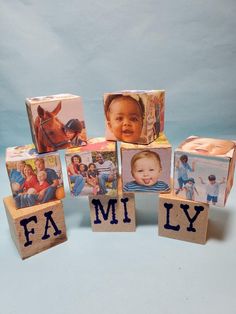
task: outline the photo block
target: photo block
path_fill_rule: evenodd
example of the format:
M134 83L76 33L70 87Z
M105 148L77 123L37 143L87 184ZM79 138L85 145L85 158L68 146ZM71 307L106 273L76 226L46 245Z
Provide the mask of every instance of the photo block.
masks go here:
M118 160L117 159L117 146L115 141L106 141L105 138L95 138L89 140L86 146L79 147L75 148L67 149L65 156L70 190L72 195L76 197L88 195L113 195L117 193Z
M160 236L202 244L206 244L208 222L209 204L196 202L189 200L184 200L177 197L173 194L160 194L159 199L158 222L158 232Z
M24 259L50 248L67 240L63 208L61 201L54 201L49 203L41 204L37 206L19 209L16 208L13 197L10 196L3 199L7 217L12 238L19 252L20 256Z
M205 202L212 205L221 206L225 206L227 198L233 184L236 154L235 149L235 142L228 140L208 138L204 138L195 136L191 136L181 143L175 151L175 156L174 183L175 195L182 198L201 202Z
M79 96L68 94L57 94L59 95L44 96L40 97L28 98L26 100L26 105L30 126L33 141L38 152L42 153L54 151L71 147L75 147L85 145L87 140L83 109L82 98Z
M61 199L65 197L62 174L62 171L59 153L57 152L53 152L45 154L38 154L33 144L28 145L6 148L6 166L10 182L13 197L17 208L24 208L46 203L52 201Z
M168 192L170 189L170 181L171 159L171 146L164 134L162 133L155 141L148 145L139 145L123 143L121 145L122 180L124 192Z
M122 192L121 180L119 180L119 184L118 191L117 195L112 196L108 195L94 195L89 196L90 214L92 230L96 232L132 232L136 231L135 201L135 197L134 193Z
M106 140L117 140L130 143L144 144L148 144L155 140L158 136L160 131L164 131L164 114L165 94L164 90L128 90L112 93L108 93L104 94L104 109L106 124Z

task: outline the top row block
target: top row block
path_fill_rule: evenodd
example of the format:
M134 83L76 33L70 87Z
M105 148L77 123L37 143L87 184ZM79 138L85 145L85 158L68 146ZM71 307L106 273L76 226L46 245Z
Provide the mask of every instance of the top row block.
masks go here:
M165 90L142 90L127 90L118 92L104 94L104 108L106 124L106 140L121 141L136 144L148 144L154 141L164 129ZM59 94L55 95L30 98L26 98L26 105L30 126L32 138L38 153L43 153L55 151L61 149L76 147L86 145L87 138L83 110L82 97L69 94Z
M118 92L104 94L104 108L106 123L106 140L118 140L124 142L136 144L148 144L154 141L164 129L164 117L165 95L165 90L126 90Z
M26 99L26 106L29 119L32 137L33 141L38 152L42 153L54 151L71 147L81 146L86 144L87 137L83 111L82 97L69 94L59 94L57 95L45 96L41 97L29 98Z

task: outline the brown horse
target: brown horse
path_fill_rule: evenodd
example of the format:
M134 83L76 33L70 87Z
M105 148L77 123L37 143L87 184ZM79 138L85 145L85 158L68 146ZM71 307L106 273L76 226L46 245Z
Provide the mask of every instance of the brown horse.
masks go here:
M64 130L64 124L56 117L61 109L61 103L60 101L53 111L49 112L44 109L39 105L37 108L38 115L35 120L35 130L37 146L38 153L44 152L48 152L70 147L70 142L69 142Z

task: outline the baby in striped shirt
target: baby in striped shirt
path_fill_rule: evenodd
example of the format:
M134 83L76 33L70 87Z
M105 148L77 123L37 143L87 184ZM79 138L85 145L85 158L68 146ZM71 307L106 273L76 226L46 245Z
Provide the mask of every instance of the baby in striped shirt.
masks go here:
M131 160L131 174L135 180L127 183L123 186L123 191L150 192L156 192L167 191L171 188L163 181L158 181L161 174L162 169L160 157L156 152L148 150L143 151L139 152L134 155Z

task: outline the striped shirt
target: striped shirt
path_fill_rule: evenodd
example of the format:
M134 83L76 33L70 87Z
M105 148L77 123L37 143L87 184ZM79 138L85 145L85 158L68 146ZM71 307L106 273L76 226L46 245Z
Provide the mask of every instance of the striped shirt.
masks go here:
M110 174L113 170L115 167L112 161L108 160L105 160L101 165L99 162L95 162L95 165L98 172L98 174L104 173L106 174Z
M153 185L149 186L141 185L134 181L124 184L123 191L132 192L158 192L169 191L170 189L169 185L162 181L159 181L157 182Z

